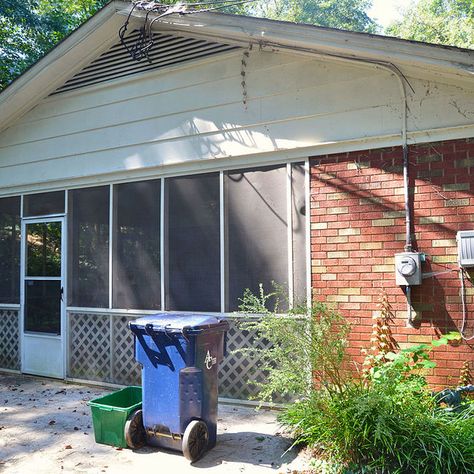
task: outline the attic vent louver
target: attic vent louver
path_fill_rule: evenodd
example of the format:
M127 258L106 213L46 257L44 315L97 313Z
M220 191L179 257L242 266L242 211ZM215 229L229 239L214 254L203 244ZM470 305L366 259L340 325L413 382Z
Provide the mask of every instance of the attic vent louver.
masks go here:
M132 58L125 47L119 42L112 47L70 79L53 93L51 95L74 90L126 76L133 75L202 58L237 49L239 48L232 45L213 42L200 39L155 33L153 46L148 53L150 61L144 60L138 62ZM125 40L127 44L133 44L137 39L139 32L134 30Z

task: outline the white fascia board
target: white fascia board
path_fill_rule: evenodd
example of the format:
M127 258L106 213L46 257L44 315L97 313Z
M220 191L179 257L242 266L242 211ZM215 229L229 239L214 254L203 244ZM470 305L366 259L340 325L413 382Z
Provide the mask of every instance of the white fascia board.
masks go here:
M49 95L99 54L118 41L118 30L123 23L122 15L116 15L117 5L113 1L100 11L19 77L0 94L0 132L6 128L14 121L30 110L41 100Z
M345 57L390 63L400 66L415 66L438 70L448 75L465 76L474 79L474 51L452 47L431 45L376 35L351 32L327 28L271 20L218 13L202 13L193 15L170 15L154 22L155 29L179 31L203 35L207 37L230 41L243 45L253 42L264 45L297 49L306 49L325 55L341 55ZM116 2L125 6L119 13L124 15L129 13L129 5L122 2ZM143 19L146 13L135 9L132 16Z

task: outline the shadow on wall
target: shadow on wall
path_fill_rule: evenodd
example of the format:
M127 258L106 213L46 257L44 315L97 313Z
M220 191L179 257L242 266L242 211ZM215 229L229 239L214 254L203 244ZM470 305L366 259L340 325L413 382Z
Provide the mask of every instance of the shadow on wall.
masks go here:
M423 272L431 274L420 287L413 287L412 294L413 307L422 317L415 322L418 329L428 324L441 334L460 329L462 318L461 289L457 260L456 232L460 230L474 229L474 223L471 218L474 209L470 204L474 198L471 188L471 178L467 169L466 152L461 149L470 144L464 140L433 145L410 146L410 196L412 212L412 236L414 249L427 253L427 262L423 264ZM346 221L346 226L358 229L352 245L332 246L339 250L346 250L349 261L364 260L363 266L392 266L394 254L404 250L405 238L405 225L402 164L403 158L401 146L383 149L332 155L312 160L312 186L311 197L313 222L327 222L331 231L331 223ZM406 310L406 301L403 289L395 286L395 277L390 274L390 268L371 275L372 288L386 288L399 320L402 312ZM468 319L466 334L470 335L474 329L474 290L470 281L466 280ZM335 273L337 279L345 280L340 263L326 259L325 264L332 268L326 272ZM358 254L360 241L366 244L377 243L369 251ZM334 206L348 206L342 215L334 215ZM317 243L315 237L328 234L313 231L312 244ZM372 311L370 304L364 304L365 311ZM347 281L348 285L359 286L356 281ZM321 287L323 296L325 282L321 281ZM321 192L328 193L325 198L320 197ZM375 310L375 298L371 298L372 303Z
M420 329L424 322L429 322L437 331L440 335L455 331L459 331L460 328L451 316L451 313L462 314L462 309L461 298L459 293L459 289L453 286L453 280L451 274L459 275L458 271L448 273L432 277L429 286L425 285L412 287L412 296L413 300L412 305L413 310L416 314L413 323L414 328ZM429 259L424 265L423 270L425 274L436 273L434 266ZM458 303L453 301L459 299ZM452 344L456 344L455 340Z

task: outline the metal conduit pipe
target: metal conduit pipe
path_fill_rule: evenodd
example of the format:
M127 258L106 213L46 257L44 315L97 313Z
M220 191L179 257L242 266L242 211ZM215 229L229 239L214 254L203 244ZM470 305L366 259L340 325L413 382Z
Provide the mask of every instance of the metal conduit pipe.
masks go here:
M296 47L291 47L273 42L265 42L258 42L261 47L267 46L277 49L283 49L291 51L299 51L312 56L322 58L331 58L339 61L351 63L361 63L366 64L378 69L382 69L391 73L396 78L400 90L401 102L401 137L403 157L404 208L405 214L405 242L404 251L409 252L413 251L413 246L411 230L412 229L411 208L409 189L409 153L407 132L408 126L408 103L406 85L414 92L412 87L403 74L394 64L374 60L367 58L357 58L336 54L321 52L315 49ZM406 285L407 313L407 326L413 326L413 322L411 298L411 287Z
M401 137L403 153L403 168L405 207L406 233L405 246L405 252L412 251L411 226L412 228L409 192L409 154L407 138L407 115L408 110L406 84L414 91L404 75L393 63L375 60L370 58L356 57L335 53L322 52L314 48L291 46L273 41L259 40L250 40L249 44L256 44L262 48L267 47L294 52L296 51L320 58L332 58L340 61L352 63L361 63L388 71L396 77L400 89L402 121L401 128ZM155 17L149 21L149 16L152 12L153 8L157 6L156 2L137 1L133 3L133 6L119 12L127 17L127 20L122 27L124 34L127 28L127 25L136 7L137 8L139 17L145 15L145 24L150 34L151 33L153 24L164 16L168 16L177 13L181 15L186 15L192 13L206 12L206 9L195 11L187 11L184 5L176 5L172 8L168 8L165 12ZM220 3L226 4L233 1L237 4L245 3L245 0L229 0L229 2L222 0ZM241 29L251 37L252 34Z
M409 190L409 154L407 134L408 110L406 85L413 89L403 74L393 63L375 60L368 58L347 56L335 53L321 52L316 49L303 47L291 46L272 41L258 41L250 41L250 46L253 42L262 48L266 47L293 52L297 51L314 57L323 58L331 58L335 60L354 64L355 63L364 64L387 71L396 78L400 89L401 103L401 137L403 156L404 205L405 215L405 244L404 248L405 252L411 252L413 248L412 242L411 231L412 226ZM408 319L407 324L412 326L411 288L407 285L406 290ZM160 19L161 15L151 21L149 28L150 33L155 21ZM129 11L127 22L131 17L134 7ZM144 20L147 22L149 13L148 11Z
M404 75L394 64L386 62L374 60L367 58L359 58L324 52L321 52L315 49L289 46L273 42L261 41L257 43L261 48L268 47L291 51L298 51L319 58L331 58L342 62L353 63L361 63L390 72L396 78L400 90L401 102L401 143L403 154L403 170L404 192L405 230L405 245L404 250L408 252L413 250L412 236L411 231L412 227L411 210L409 191L409 153L407 132L408 126L408 109L406 84L414 92L412 87Z

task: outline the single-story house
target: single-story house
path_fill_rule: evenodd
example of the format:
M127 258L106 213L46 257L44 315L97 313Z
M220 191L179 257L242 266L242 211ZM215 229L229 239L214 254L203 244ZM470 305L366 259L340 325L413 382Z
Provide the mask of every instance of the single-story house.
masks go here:
M370 346L372 318L379 309L380 291L385 290L393 310L392 333L399 346L430 341L442 333L461 329L464 341L434 351L437 367L430 379L436 385L456 385L462 364L474 362L474 287L468 270L472 241L467 231L474 230L474 51L367 34L218 13L163 16L114 0L0 93L0 368L59 378L126 384L135 380L138 374L128 320L159 311L205 312L235 317L244 289L270 288L272 280L286 289L289 304L312 299L333 303L352 324L349 352L361 362L361 348ZM247 397L250 366L242 357L229 356L221 372L221 393L232 398ZM232 328L229 341L231 349L252 343L253 335ZM460 270L457 240L459 236L462 262L467 270Z

